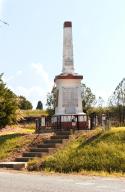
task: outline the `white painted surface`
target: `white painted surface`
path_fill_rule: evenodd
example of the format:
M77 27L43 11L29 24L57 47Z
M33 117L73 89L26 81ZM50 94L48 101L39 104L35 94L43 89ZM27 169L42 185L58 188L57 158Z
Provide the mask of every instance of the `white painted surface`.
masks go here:
M58 105L55 110L55 115L68 114L81 114L83 113L82 108L81 89L81 79L58 79L58 77L55 81L56 86L59 94L58 95ZM65 76L69 74L75 75L79 75L74 73L74 67L73 56L73 52L72 33L72 27L64 27L63 40L63 60L62 77L63 75ZM67 101L66 102L66 97L67 97ZM68 98L71 97L70 99ZM67 93L66 92L67 89ZM67 96L65 95L67 94ZM76 98L76 102L75 100Z
M72 28L70 27L66 27L65 29L64 27L63 38L63 67L62 72L64 73L68 73L72 74L74 73L74 69L73 54L73 50L72 35Z
M58 100L58 105L55 110L55 115L66 114L66 107L62 104L64 103L63 92L64 88L70 88L74 89L72 88L76 89L78 98L78 101L77 106L73 106L75 107L75 111L74 111L70 114L78 114L83 112L82 110L82 106L81 91L81 86L80 88L81 80L79 79L57 79L55 83L56 83L56 86L59 91Z

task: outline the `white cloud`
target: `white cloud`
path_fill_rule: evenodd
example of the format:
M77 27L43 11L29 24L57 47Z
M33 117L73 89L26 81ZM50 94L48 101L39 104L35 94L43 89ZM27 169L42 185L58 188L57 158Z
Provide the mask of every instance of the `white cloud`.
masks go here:
M38 101L39 100L41 100L43 103L45 107L46 101L46 97L47 93L46 90L43 90L42 87L38 86L34 86L29 88L27 88L23 86L19 86L15 88L12 88L11 86L11 88L16 94L17 95L19 96L20 95L24 96L29 100L32 102L34 108L35 108Z
M13 92L17 95L21 95L25 97L32 102L32 103L34 107L35 108L39 99L40 100L43 102L45 108L47 93L51 91L54 83L52 82L54 81L49 79L49 75L44 68L42 64L38 63L34 63L30 66L32 70L32 73L29 73L27 77L27 75L25 75L27 71L18 70L14 75L10 76L4 75L4 80L9 86ZM38 77L37 80L38 81L34 81L30 84L31 81L30 81L33 77L34 75L34 78ZM29 82L25 84L25 80L26 81L29 80ZM22 81L19 80L22 79Z
M21 94L26 96L27 97L32 96L33 97L37 95L42 96L44 91L41 87L37 86L35 86L28 88L22 86L18 86L18 88L17 86L15 90L18 95L20 95Z
M18 70L16 73L17 77L18 76L22 75L23 71L22 70Z
M42 79L45 84L46 82L46 92L50 92L52 89L54 83L52 79L51 81L49 78L49 75L45 69L44 68L42 64L38 63L34 63L33 62L32 67L34 71L34 74L35 72L38 76L39 74Z
M18 70L14 75L8 76L5 74L4 73L3 80L8 83L9 82L13 80L16 80L17 78L17 77L21 76L23 72L21 71L23 70Z
M42 77L42 78L48 85L50 83L49 79L49 75L48 74L43 67L43 65L39 63L33 63L32 66L34 70L34 72L35 72Z

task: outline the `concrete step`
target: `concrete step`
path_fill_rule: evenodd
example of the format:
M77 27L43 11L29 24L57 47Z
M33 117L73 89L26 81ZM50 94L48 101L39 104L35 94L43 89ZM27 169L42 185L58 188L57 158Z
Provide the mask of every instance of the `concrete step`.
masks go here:
M19 157L15 159L15 162L28 162L30 160L34 159L34 157Z
M59 143L43 143L45 144L41 144L36 147L40 148L56 148L61 146L61 144Z
M49 139L51 140L47 140L43 143L63 143L63 140L61 139Z
M50 144L57 143L63 143L69 139L49 139L51 140L47 140L43 143L52 143Z
M46 155L48 153L44 152L25 152L24 154L23 152L23 157L41 157Z
M55 148L33 148L32 147L31 152L43 152L50 153L55 151Z
M23 162L0 162L0 168L7 168L19 170L23 168L26 168L27 163Z
M27 164L28 161L36 158L37 157L42 157L48 154L48 153L52 153L64 143L67 142L71 135L70 131L63 131L65 130L61 131L59 130L57 131L56 131L54 136L50 136L52 137L48 140L44 141L44 143L37 146L38 147L31 148L29 152L25 152L22 157L19 157L15 159L15 162L0 162L0 168L8 168L15 169L19 170L23 168L26 168Z
M63 131L55 131L55 134L58 135L70 135L71 134L70 131L66 131L62 130Z
M51 139L69 139L70 135L53 135L55 136L51 136Z

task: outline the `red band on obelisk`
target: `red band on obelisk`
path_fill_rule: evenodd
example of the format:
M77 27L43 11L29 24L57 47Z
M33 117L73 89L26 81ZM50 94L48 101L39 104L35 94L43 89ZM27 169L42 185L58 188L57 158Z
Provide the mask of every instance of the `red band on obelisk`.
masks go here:
M65 22L64 23L64 28L67 27L72 27L72 22L68 21L67 21Z

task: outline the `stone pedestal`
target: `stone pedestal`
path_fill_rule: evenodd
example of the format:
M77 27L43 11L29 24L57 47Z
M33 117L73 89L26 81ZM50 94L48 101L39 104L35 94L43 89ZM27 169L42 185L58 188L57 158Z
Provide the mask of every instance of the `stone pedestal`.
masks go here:
M82 108L81 91L81 86L80 88L82 78L83 78L82 76L73 74L61 74L55 77L55 81L57 93L56 92L57 98L56 96L57 103L56 101L55 115L68 114L79 114L83 113Z

